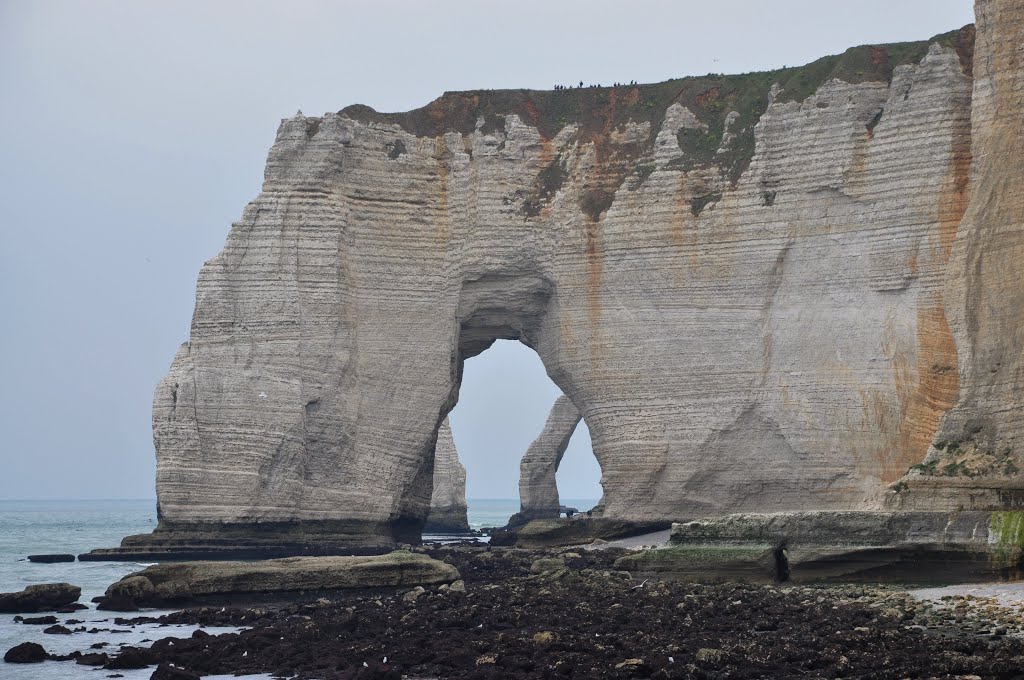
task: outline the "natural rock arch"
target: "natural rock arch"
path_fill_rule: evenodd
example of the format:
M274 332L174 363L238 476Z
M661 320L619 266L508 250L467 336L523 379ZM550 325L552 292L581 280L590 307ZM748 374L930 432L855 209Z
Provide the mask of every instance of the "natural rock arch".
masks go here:
M995 372L969 363L971 344L1006 342L1005 356L1020 356L1016 336L979 330L970 308L980 292L968 269L983 230L957 232L969 196L973 29L915 44L857 49L809 68L767 74L682 79L659 85L541 92L493 91L448 94L421 110L382 115L364 107L283 121L268 160L263 190L234 225L224 248L200 272L191 335L156 391L153 417L161 524L153 538L250 538L258 525L260 540L370 547L417 539L429 505L435 433L456 399L463 361L503 337L535 348L551 378L584 414L603 473L605 516L621 522L664 521L739 511L879 509L892 485L928 453L943 415L964 395L985 394ZM953 493L967 504L999 506L1021 479L1013 475L972 494ZM993 53L1016 25L1001 15L981 25L990 33L978 44ZM995 413L991 431L1019 439L1019 422ZM1007 214L1004 238L1012 240L1019 204L989 201ZM994 266L984 275L1017 296L1021 285ZM975 402L964 402L945 430L971 421ZM990 88L1002 87L985 66L981 106L991 108ZM977 167L993 178L1001 174L995 160ZM1009 395L1020 384L1015 373L1000 383ZM1022 326L1016 307L998 323ZM772 445L765 450L752 444L764 435ZM1010 3L986 0L979 11Z

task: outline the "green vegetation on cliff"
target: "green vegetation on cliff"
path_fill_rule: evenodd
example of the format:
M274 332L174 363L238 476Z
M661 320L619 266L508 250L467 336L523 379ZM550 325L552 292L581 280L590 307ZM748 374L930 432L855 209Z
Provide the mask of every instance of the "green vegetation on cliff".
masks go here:
M483 131L503 130L505 116L515 114L550 140L568 124L578 125L578 141L595 143L604 175L581 198L581 207L595 220L610 205L612 193L630 175L641 177L631 188L643 183L639 162L651 149L668 107L676 102L693 112L706 129L680 131L678 140L685 155L678 165L683 170L716 165L733 185L749 165L754 152L754 127L767 108L773 86L779 86L777 101L803 101L827 81L835 78L849 83L889 82L896 66L920 62L933 42L958 50L965 73L972 72L975 26L970 25L925 41L854 47L839 55L828 56L804 66L738 75L713 74L675 79L653 84L573 88L558 90L484 90L448 92L422 108L402 113L379 113L361 104L347 107L340 113L363 121L396 124L417 136L437 136L450 131L471 134L480 118L484 120ZM611 145L609 133L629 122L650 124L652 130L645 144ZM545 184L535 192L539 201L530 202L528 214L537 215L542 204L553 192ZM726 150L721 148L730 112L738 113L728 130L733 137ZM562 163L557 157L551 163Z
M1024 511L1005 511L1003 512L993 512L990 519L989 528L991 551L993 559L1008 566L1015 566L1019 563L1024 552Z

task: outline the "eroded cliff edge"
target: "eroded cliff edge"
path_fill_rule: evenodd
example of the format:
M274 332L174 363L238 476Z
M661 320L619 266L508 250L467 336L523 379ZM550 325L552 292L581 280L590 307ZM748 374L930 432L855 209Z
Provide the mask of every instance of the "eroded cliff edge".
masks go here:
M586 418L603 475L605 514L611 519L646 522L746 511L875 509L893 501L909 468L925 461L940 429L956 429L973 414L1007 402L1020 382L1021 278L986 254L993 247L1009 262L1014 252L987 239L1020 245L1020 219L989 220L1021 177L991 177L993 162L972 162L972 89L983 107L1000 87L1000 32L1020 31L1019 1L980 1L977 59L973 26L921 43L857 48L798 69L739 76L712 76L621 88L451 93L410 114L379 114L365 107L283 121L268 159L263 191L233 227L225 247L200 273L191 336L157 390L154 408L161 532L213 533L262 529L330 535L343 543L369 545L415 536L428 510L436 431L457 397L462 362L499 338L519 339L538 351L550 375ZM1014 465L992 470L978 485L1021 487ZM1020 436L1019 415L1006 415L991 435L1000 442ZM961 499L966 507L1006 504L1008 496L982 493ZM974 112L974 135L991 135L999 116ZM1002 375L975 357L1006 355ZM1011 112L1000 134L1020 137ZM918 509L942 493L916 495ZM1019 449L1009 442L1008 461L1019 461Z

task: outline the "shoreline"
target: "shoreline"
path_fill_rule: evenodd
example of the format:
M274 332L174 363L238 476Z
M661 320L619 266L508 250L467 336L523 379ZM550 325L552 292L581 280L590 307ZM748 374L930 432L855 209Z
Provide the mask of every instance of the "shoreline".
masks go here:
M464 593L445 585L294 595L275 602L253 596L244 603L199 605L156 616L146 613L112 617L118 627L196 625L201 631L186 639L155 639L150 645L124 648L105 668L123 665L119 658L146 664L171 663L196 674L261 673L307 679L424 678L640 677L663 678L730 677L1016 677L1024 661L1024 621L1017 607L1001 607L969 589L992 588L999 584L955 586L965 592L933 593L891 585L758 585L735 583L711 585L634 579L613 567L615 560L629 551L612 545L592 552L575 549L531 550L483 546L433 546L416 549L456 567L467 585ZM233 626L241 630L210 635L202 627Z

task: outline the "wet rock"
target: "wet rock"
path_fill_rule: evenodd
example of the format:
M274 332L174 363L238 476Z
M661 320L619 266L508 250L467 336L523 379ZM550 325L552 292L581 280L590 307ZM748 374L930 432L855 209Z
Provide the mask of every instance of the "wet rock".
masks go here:
M425 589L421 586L417 586L417 587L405 593L402 597L403 601L408 602L415 602L419 597L425 593Z
M4 656L4 661L8 663L36 663L44 661L47 657L46 651L41 645L31 642L26 642L15 646L7 651Z
M132 612L139 611L139 606L132 599L121 597L114 596L103 598L97 605L98 610L121 612Z
M73 631L62 625L58 624L49 627L43 630L43 633L48 634L70 635Z
M67 583L44 584L30 585L20 592L0 594L0 613L26 613L44 611L51 611L77 601L81 594L81 588Z
M128 647L123 649L118 655L109 660L104 668L115 670L127 670L140 669L152 665L157 662L157 658L154 652L148 649Z
M109 661L109 656L105 653L86 653L80 655L76 660L77 664L89 666L102 666Z
M546 558L541 558L536 560L531 564L530 573L536 575L560 570L566 568L565 560L561 557L550 557Z
M122 579L109 587L106 592L106 598L112 597L144 601L153 596L155 590L153 584L147 577L131 575Z
M961 677L966 669L983 677L1012 677L1018 658L1024 657L1024 643L1011 632L998 638L925 634L882 612L907 606L907 595L892 587L779 587L730 583L714 585L650 581L643 588L608 571L623 551L617 548L582 555L570 578L549 581L528 575L532 562L544 555L530 551L496 551L437 549L430 554L452 562L471 584L470 596L433 596L430 588L412 608L391 588L376 593L337 591L328 603L315 601L316 595L258 607L204 606L157 617L139 617L123 622L245 627L241 632L159 640L151 644L155 660L208 674L276 673L283 677L373 678L396 673L412 678L625 678L738 677L878 677L882 668L886 677ZM963 599L964 626L973 626L978 617L997 621L985 602ZM634 658L643 664L616 665ZM779 634L757 634L758 630L778 630ZM961 601L951 600L950 611Z
M58 623L58 620L56 616L48 615L47 616L35 617L24 617L26 618L16 617L16 620L20 619L23 624L30 625L52 625Z
M50 563L73 562L76 560L76 556L72 554L39 554L35 555L28 555L27 558L30 562L39 563Z
M198 680L202 677L197 674L167 663L161 663L150 677L150 680Z
M80 603L75 602L68 605L63 606L55 608L54 611L58 613L65 613L63 614L72 613L88 609L87 606Z

